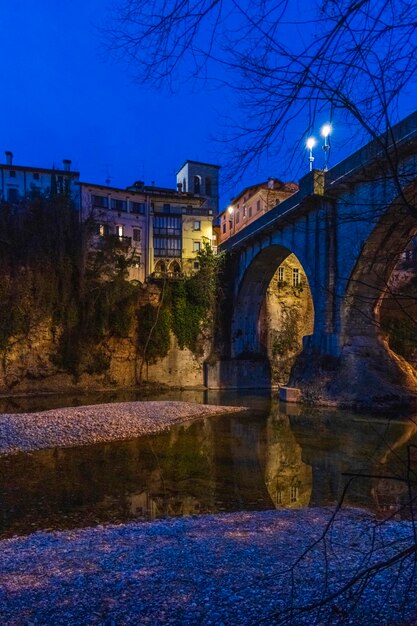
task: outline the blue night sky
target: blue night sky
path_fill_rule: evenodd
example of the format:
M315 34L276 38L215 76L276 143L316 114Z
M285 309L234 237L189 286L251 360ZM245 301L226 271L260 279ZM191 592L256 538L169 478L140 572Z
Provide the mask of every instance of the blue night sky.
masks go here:
M0 159L4 163L4 150L13 151L15 164L60 168L63 158L72 159L73 169L80 170L82 181L104 183L108 175L113 186L125 187L136 180L144 180L146 184L175 187L175 173L187 158L225 165L227 156L220 140L225 132L224 122L230 112L235 110L232 93L224 88L193 90L192 85L185 84L173 95L134 83L129 66L116 60L104 50L97 26L104 24L108 13L107 0L17 0L4 3L0 18L1 82L3 89L0 122ZM286 159L265 158L259 166L247 171L241 181L231 187L224 186L220 207L224 208L230 198L246 186L273 176L287 180L296 180L308 170L307 154L303 143L305 139L294 131L283 140L294 155L289 168ZM339 129L335 126L332 141L331 165L351 152Z
M226 157L218 139L224 131L221 119L231 107L227 92L216 89L205 89L199 92L188 85L174 95L162 93L135 83L127 65L116 61L103 48L97 26L105 22L107 3L100 0L17 0L4 3L0 23L0 47L3 60L0 72L3 91L0 136L0 159L4 163L4 150L13 151L15 164L60 168L63 158L71 158L73 169L81 170L81 180L103 184L109 174L112 185L124 187L139 179L162 186L175 187L175 173L187 158L224 165ZM264 180L269 176L289 177L278 164L267 160L258 170L248 171L243 180L232 188L223 189L222 206L245 185Z

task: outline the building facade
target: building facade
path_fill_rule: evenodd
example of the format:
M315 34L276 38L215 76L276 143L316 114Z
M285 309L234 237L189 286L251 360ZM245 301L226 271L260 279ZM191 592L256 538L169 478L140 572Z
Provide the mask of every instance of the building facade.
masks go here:
M271 177L268 181L253 185L246 188L232 200L229 206L219 215L218 243L220 244L241 230L278 204L293 194L298 190L298 185L293 182L286 183Z
M63 160L62 168L58 169L54 167L50 168L45 168L29 166L17 165L13 163L13 153L8 150L5 154L5 163L0 163L0 197L2 201L17 204L36 195L66 194L71 197L76 207L79 205L79 189L78 185L79 177L79 172L71 170L71 161L67 159Z
M80 182L80 213L82 221L90 220L92 224L92 244L94 248L99 249L110 245L124 253L130 259L129 270L129 279L144 282L149 272L148 243L149 235L149 213L147 205L147 199L144 193L131 191L95 184Z
M191 274L199 269L198 252L203 249L205 244L213 245L213 210L203 195L172 189L145 185L142 181L138 181L126 189L115 188L81 182L81 217L83 221L91 219L93 231L92 245L100 249L111 241L121 247L130 259L129 279L144 282L149 276L176 278Z
M191 193L197 196L202 196L205 200L205 206L213 211L214 218L218 217L219 209L219 174L220 166L196 161L187 160L179 170L176 175L177 185L177 191L185 193Z

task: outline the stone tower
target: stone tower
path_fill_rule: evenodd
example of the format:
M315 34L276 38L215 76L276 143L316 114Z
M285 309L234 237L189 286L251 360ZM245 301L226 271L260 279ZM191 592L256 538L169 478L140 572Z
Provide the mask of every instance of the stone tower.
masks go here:
M213 216L217 217L219 210L219 174L220 166L195 161L187 160L177 173L177 190L184 192L188 192L203 196L207 201L205 206L213 211Z

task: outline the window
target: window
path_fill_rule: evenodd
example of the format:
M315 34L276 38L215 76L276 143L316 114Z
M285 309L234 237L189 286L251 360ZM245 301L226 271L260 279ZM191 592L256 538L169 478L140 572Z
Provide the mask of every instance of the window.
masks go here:
M35 180L39 180L40 176L39 177L39 173L35 173L37 172L33 173L33 179Z
M222 231L224 235L226 232L226 223L223 223L222 227Z
M282 505L284 497L283 499L284 494L283 490L279 489L277 489L276 494L276 504L278 505Z
M201 221L196 220L196 221L193 222L193 230L196 231L200 231L201 229Z
M252 217L252 207L251 205L248 209L248 213L249 217Z
M104 196L92 195L92 204L95 206L104 208L108 208L108 198Z
M206 177L205 182L205 190L206 196L211 196L212 194L212 182L210 177Z
M194 262L194 269L198 270L200 266L199 263L200 262Z
M193 241L193 252L199 252L201 248L201 242L199 241Z
M17 177L16 176L16 171L12 170L9 172L9 176L13 178Z
M290 489L290 502L293 503L297 502L299 494L299 490L298 487L293 485Z
M155 256L181 257L181 238L163 237L154 237L154 252Z
M240 221L240 213L238 210L236 213L236 223L237 225Z
M111 208L119 212L126 212L127 210L127 201L125 200L121 200L112 198L111 201Z
M167 235L180 236L182 228L182 222L181 217L167 216L159 215L155 215L153 219L154 235Z
M201 181L200 176L194 176L194 193L196 194L200 194L201 190Z
M19 193L17 188L8 188L7 193L7 197L9 202L14 203L14 202L18 202L19 198Z
M145 214L145 203L135 202L131 201L130 204L130 209L131 213L140 214Z
M261 202L259 199L257 202L257 211L258 213L261 209Z
M163 210L164 212L168 212L168 214L171 210L171 205L169 203L165 203L164 205L163 203Z
M299 285L300 283L299 269L297 268L293 268L292 273L292 279L293 285L294 287Z
M187 191L186 186L186 179L184 176L183 181L182 189L184 193L185 192Z
M246 206L244 206L243 209L243 218L247 217L246 216Z
M140 242L141 240L141 230L136 228L133 228L133 241L136 242Z
M116 234L119 238L120 240L123 237L124 233L124 229L123 225L116 225Z
M109 233L109 226L106 224L96 224L95 227L95 234L101 237L107 236Z
M283 281L284 283L284 267L280 266L278 269L278 282L282 283Z

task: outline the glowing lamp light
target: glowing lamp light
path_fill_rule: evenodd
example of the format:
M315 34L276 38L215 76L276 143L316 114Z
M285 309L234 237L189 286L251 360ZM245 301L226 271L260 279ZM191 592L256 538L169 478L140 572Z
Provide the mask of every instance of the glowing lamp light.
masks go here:
M229 215L233 214L234 210L233 206L229 206L227 209L227 210L229 214Z
M321 134L325 139L331 134L332 128L330 124L325 124L321 129Z
M314 157L312 151L317 142L315 138L313 137L309 137L306 142L306 146L309 151L309 168L311 172L313 169Z
M324 153L324 171L328 171L328 164L330 148L330 144L329 137L331 133L332 129L332 128L331 124L325 124L321 129L321 134L324 138L324 143L323 147Z
M306 146L308 150L312 151L312 150L316 144L317 143L315 138L313 137L311 137L307 139Z

